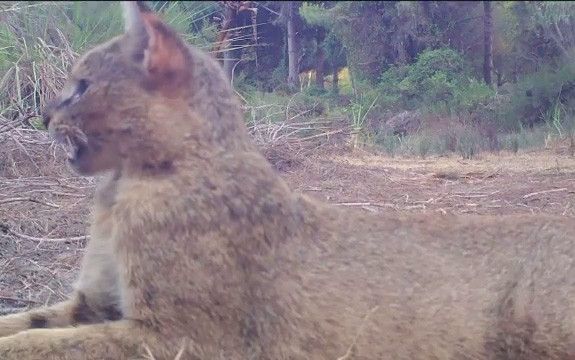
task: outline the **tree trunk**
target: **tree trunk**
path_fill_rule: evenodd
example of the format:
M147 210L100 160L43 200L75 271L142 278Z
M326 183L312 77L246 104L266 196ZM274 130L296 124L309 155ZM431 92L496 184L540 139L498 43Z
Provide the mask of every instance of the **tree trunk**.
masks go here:
M299 68L298 64L299 60L299 38L297 32L297 13L296 2L291 1L286 4L287 8L287 34L288 56L288 86L294 90L299 89L300 86L299 81Z
M224 71L228 79L231 80L233 75L232 73L237 59L235 59L235 55L233 50L226 50L223 55L223 65Z
M333 89L332 89L335 94L338 94L339 92L339 88L338 84L339 80L338 75L338 70L337 66L333 65L332 70L333 81L332 83Z
M351 85L354 98L358 96L358 90L356 86L355 77L356 69L355 71L355 66L351 66L351 63L348 67L348 72Z
M226 49L223 53L223 65L224 71L228 78L228 79L232 79L232 72L236 62L236 51L232 50L234 45L233 42L234 34L230 30L236 28L237 18L237 13L234 8L230 7L226 7L224 24L221 30L225 32L223 38L224 43L221 45Z
M492 5L490 1L483 1L484 9L484 61L483 72L484 80L487 85L492 86L493 55L492 46L493 48L493 33L492 10Z
M322 47L321 47L319 43L318 46L316 54L316 87L319 89L323 90L324 88L324 75L325 77L324 71L325 55Z

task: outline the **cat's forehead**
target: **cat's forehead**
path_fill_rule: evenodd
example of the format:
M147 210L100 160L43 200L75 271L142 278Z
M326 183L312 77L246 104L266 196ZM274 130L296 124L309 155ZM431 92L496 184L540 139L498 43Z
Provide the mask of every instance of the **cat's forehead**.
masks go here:
M87 52L78 58L71 70L72 74L78 74L92 71L100 67L104 58L110 58L108 57L119 55L121 50L120 38L115 38L107 42L97 46Z

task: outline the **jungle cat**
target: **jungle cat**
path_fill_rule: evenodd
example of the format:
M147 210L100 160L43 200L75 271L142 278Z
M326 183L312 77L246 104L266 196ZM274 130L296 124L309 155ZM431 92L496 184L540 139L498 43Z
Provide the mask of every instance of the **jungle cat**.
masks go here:
M464 216L429 214L370 213L325 204L292 191L251 142L236 95L217 61L186 43L160 17L141 3L124 2L125 33L85 53L75 64L61 94L42 111L51 136L67 146L70 164L79 174L104 177L96 193L90 239L75 290L68 301L0 318L0 360L171 359L382 359L386 360L471 359L575 359L575 221L569 218L546 216Z

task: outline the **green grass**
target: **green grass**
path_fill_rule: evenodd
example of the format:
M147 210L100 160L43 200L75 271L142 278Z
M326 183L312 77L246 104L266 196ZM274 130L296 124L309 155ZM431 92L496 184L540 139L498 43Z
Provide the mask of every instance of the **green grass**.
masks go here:
M38 113L48 98L53 97L61 88L73 63L79 55L95 45L103 42L123 32L123 23L121 9L118 2L0 2L0 11L4 17L0 27L0 115L12 119ZM178 31L182 33L188 42L203 48L209 48L214 42L216 35L215 25L206 21L215 11L214 2L180 2L166 4L162 9L162 17Z
M432 132L428 130L423 130L418 133L402 137L389 134L381 134L374 139L375 148L393 157L399 155L413 157L418 157L424 159L431 156L444 156L450 154L456 154L464 159L472 159L482 152L492 152L498 150L503 150L515 153L522 151L543 148L550 134L544 127L540 127L515 133L499 134L497 137L498 149L491 148L487 139L475 129L468 127L458 131Z
M60 90L71 66L78 56L91 47L121 33L123 28L120 6L117 2L92 3L88 2L0 2L0 12L4 15L0 26L0 116L12 120L39 113L45 102ZM430 156L456 153L468 160L480 152L494 149L485 136L472 125L450 124L446 130L432 130L433 126L416 134L400 137L379 131L373 132L367 126L374 119L381 119L385 110L397 110L384 106L386 95L380 88L365 86L356 80L357 94L353 95L348 68L344 68L340 73L340 96L330 92L322 92L310 87L294 95L260 92L238 73L234 83L239 96L244 100L246 123L252 128L264 129L267 140L290 136L307 138L336 126L332 121L344 119L351 132L358 135L352 142L372 144L392 156L400 154L426 158ZM184 36L185 40L203 49L210 49L216 40L217 28L210 18L217 10L215 2L158 2L163 18ZM495 150L519 151L543 146L548 136L564 137L574 135L575 117L557 95L556 102L543 117L547 120L546 125L530 131L522 130L515 133L498 133ZM478 83L472 83L467 91L456 96L467 110L479 107L491 93ZM28 121L33 128L43 129L39 119L33 118ZM459 112L460 117L470 117L474 114Z

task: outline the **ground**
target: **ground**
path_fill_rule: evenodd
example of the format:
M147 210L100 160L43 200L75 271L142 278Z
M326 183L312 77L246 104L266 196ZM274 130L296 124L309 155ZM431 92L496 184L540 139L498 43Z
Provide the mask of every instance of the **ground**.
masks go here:
M575 158L558 149L545 149L515 154L480 154L472 160L463 160L457 155L424 159L391 157L360 150L353 151L324 147L306 152L305 156L290 156L289 150L277 150L266 153L271 162L277 166L281 175L295 191L302 192L339 206L359 207L367 212L434 212L441 216L448 213L483 214L552 214L575 218ZM46 135L36 131L22 131L3 139L6 151L0 158L0 314L25 310L29 308L66 299L76 275L86 241L84 237L95 180L75 176L67 167L60 151L54 148Z

